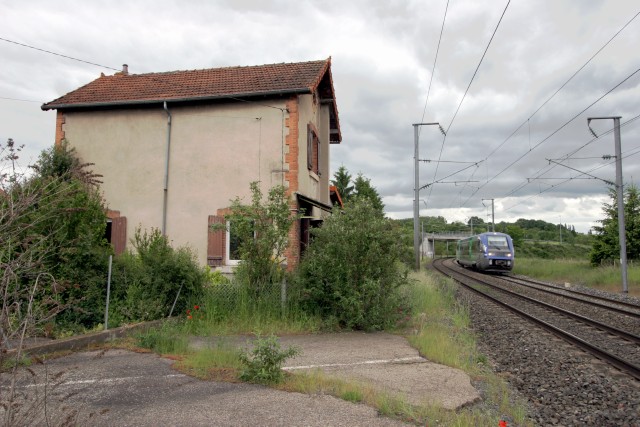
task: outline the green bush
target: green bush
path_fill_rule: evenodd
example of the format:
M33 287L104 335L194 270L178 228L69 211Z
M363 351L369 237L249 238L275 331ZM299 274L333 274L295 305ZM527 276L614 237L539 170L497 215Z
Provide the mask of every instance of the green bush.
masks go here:
M72 149L63 143L42 152L36 164L32 165L34 173L22 175L13 170L11 174L0 174L0 276L3 309L0 317L9 316L15 323L31 317L30 325L57 323L67 329L92 327L102 320L105 297L108 255L113 251L105 238L106 217L104 204L97 187L96 175L87 169L90 164L82 164ZM13 141L9 140L6 148L0 147L0 154L7 149L9 154L0 158L0 171L6 160L13 162L18 157ZM26 290L33 290L33 303L29 302L31 292ZM6 336L11 336L13 331L5 331ZM37 335L37 329L28 331Z
M399 241L390 221L382 216L368 200L358 198L346 206L344 210L335 213L325 221L322 226L314 231L313 241L307 250L299 268L300 297L303 308L343 328L370 330L378 330L394 326L406 310L406 305L399 287L407 282L407 271L401 271L400 264L402 245Z
M206 272L199 265L192 251L184 247L175 249L170 246L168 238L162 235L158 229L153 229L149 232L137 229L133 241L134 251L128 251L115 259L112 277L111 303L115 318L122 322L146 321L168 316L179 291L180 294L172 313L182 312L202 295L207 278Z
M250 205L243 204L241 199L237 198L231 203L231 213L224 217L230 224L239 241L239 256L242 261L235 270L235 281L249 286L252 291L254 297L259 297L271 284L281 282L285 275L285 271L283 267L284 253L288 243L288 232L295 218L291 214L285 188L281 185L270 188L265 200L260 189L259 182L251 182L250 187L252 196Z
M244 366L239 376L241 380L261 384L272 384L281 382L284 377L281 367L286 359L293 357L300 353L299 349L295 347L289 347L283 351L278 340L274 335L267 338L262 338L259 335L253 344L253 349L250 353L246 351L241 352L239 356L241 362Z

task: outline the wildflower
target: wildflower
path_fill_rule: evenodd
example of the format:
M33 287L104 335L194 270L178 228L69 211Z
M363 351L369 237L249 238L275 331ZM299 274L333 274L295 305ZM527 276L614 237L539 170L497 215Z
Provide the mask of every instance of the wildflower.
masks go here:
M199 308L199 305L194 305L194 309L197 310L199 310L200 306Z
M188 316L191 312L190 308L189 310L188 308L186 312L187 314Z
M189 315L188 314L187 319L191 320L193 318L191 317L193 316Z

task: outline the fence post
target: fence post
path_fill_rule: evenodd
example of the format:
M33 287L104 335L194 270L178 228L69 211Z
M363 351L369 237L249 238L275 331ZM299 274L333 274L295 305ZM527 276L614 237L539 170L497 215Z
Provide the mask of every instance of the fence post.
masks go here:
M104 330L108 330L108 317L109 311L110 289L111 278L112 268L112 255L109 255L108 275L107 286L106 307L105 311Z
M287 278L283 278L281 285L281 312L284 316L286 310L287 286L286 279Z
M184 283L182 283L179 289L175 298L169 314L168 317L169 318L171 317L179 296L182 288L183 288Z

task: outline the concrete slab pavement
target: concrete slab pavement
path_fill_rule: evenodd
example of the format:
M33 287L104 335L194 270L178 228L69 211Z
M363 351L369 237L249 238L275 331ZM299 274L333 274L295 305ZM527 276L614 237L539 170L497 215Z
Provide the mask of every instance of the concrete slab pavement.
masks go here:
M319 369L328 375L367 383L382 391L403 396L411 403L417 405L438 406L452 410L475 403L481 399L479 392L473 387L469 376L463 371L434 363L420 356L417 350L411 347L406 339L402 336L381 332L372 333L356 332L283 336L279 340L283 347L296 346L302 350L300 355L288 360L284 369L292 372ZM233 344L247 346L248 339L234 337ZM207 339L194 341L195 347L207 345Z
M331 425L396 426L404 423L379 416L373 408L343 401L330 396L289 393L249 384L232 384L202 381L171 370L171 361L152 354L139 354L123 350L83 351L82 339L65 341L76 353L47 362L46 374L49 379L58 372L64 373L55 389L60 399L60 406L49 407L49 411L71 406L81 409L77 425L83 425L82 417L93 425L275 425L292 425L323 426ZM292 372L319 369L331 376L364 382L382 391L403 396L411 403L418 405L434 405L453 410L480 400L480 396L464 372L427 361L401 336L385 333L346 332L340 333L282 336L279 341L283 347L294 345L302 350L300 355L287 361L285 369ZM190 341L194 347L215 346L221 341L240 346L248 346L249 337L194 338ZM23 390L38 392L39 386L25 384ZM7 387L7 374L1 374L0 387ZM37 373L45 367L35 364L30 370ZM30 348L29 353L42 354L44 349ZM54 389L50 389L48 397L54 397ZM63 350L57 342L55 351ZM105 340L115 335L104 334ZM26 379L33 383L35 377ZM96 343L95 335L90 341ZM47 349L55 347L48 343Z

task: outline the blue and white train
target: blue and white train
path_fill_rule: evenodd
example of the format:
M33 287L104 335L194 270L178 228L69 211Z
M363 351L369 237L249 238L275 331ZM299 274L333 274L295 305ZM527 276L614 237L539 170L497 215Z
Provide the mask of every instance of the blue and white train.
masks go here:
M469 267L484 271L494 271L499 272L512 271L514 264L515 253L512 239L508 234L496 232L486 232L463 239L459 240L457 244L456 255L456 260L458 264L464 267Z

